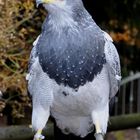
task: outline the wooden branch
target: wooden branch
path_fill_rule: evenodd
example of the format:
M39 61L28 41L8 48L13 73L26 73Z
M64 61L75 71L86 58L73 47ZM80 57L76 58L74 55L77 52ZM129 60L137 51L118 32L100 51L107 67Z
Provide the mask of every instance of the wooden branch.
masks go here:
M34 134L32 130L29 126L25 126L21 125L23 126L12 126L0 127L0 140L32 140ZM140 126L140 113L138 114L134 114L124 115L112 117L110 119L109 128L108 126L108 131L120 130L132 128L136 128L136 127ZM54 125L51 123L49 123L43 133L45 135L47 140L53 140L54 138Z
M133 114L123 115L112 117L110 119L108 130L109 131L121 130L126 129L135 128L140 126L140 113L136 113L138 114Z
M23 126L18 125L20 126L12 126L0 127L0 140L32 140L34 135L34 132L33 132L31 127L22 125ZM44 135L45 135L48 140L53 140L53 133L54 135L53 128L53 124L48 124L46 129L44 129L43 134Z

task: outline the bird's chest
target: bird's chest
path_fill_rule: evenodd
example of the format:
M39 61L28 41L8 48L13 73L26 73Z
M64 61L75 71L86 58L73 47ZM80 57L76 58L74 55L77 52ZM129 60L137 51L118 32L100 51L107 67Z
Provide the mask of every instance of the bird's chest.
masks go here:
M91 93L87 92L89 91L77 92L69 90L59 89L57 92L57 89L54 93L54 99L52 107L52 112L54 112L65 116L69 115L70 116L86 116L90 115L94 107L96 108L97 102L101 102L99 101L102 100L100 96L95 93L97 92Z
M78 49L71 47L68 48L64 50L62 49L56 49L56 51L53 47L44 54L43 52L40 58L40 62L44 71L47 73L50 78L55 80L59 85L62 84L63 84L66 86L68 86L75 89L79 87L79 86L83 86L87 81L92 81L97 74L101 72L103 65L105 62L105 60L104 53L99 53L92 48L88 49L90 48L84 49L86 48L80 48Z
M46 72L49 77L50 78L55 80L59 85L63 84L70 87L75 89L81 86L85 85L86 82L91 81L92 81L97 74L100 73L106 60L105 61L104 46L104 41L103 39L97 40L97 37L91 36L90 34L86 35L83 31L76 29L75 30L70 28L71 29L64 28L65 31L64 31L59 34L51 32L52 33L48 33L48 36L43 35L40 40L41 44L39 44L39 61L41 65L44 72ZM81 34L79 33L84 33L84 37L83 38Z
M103 69L101 73L91 82L87 82L84 86L78 87L80 88L76 91L73 89L68 87L62 86L64 85L58 86L60 85L56 84L53 89L53 93L54 99L52 107L52 112L54 112L62 115L79 116L77 115L83 116L90 115L92 111L102 107L102 106L106 105L107 102L109 97L109 84L108 80L109 80L105 70Z

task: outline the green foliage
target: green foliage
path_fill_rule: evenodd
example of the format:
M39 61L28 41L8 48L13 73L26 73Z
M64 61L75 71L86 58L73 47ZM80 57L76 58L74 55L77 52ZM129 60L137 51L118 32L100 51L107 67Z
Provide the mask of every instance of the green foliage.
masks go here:
M45 13L42 11L38 12L35 8L35 4L33 0L11 0L13 1L5 0L0 0L0 54L0 91L4 94L3 98L0 102L0 111L4 111L2 110L6 107L4 106L10 105L12 109L12 115L16 117L24 116L23 115L23 111L21 111L25 105L30 105L29 98L28 100L27 94L27 90L25 77L27 69L27 64L29 56L30 51L32 46L32 43L35 39L39 31L44 18Z

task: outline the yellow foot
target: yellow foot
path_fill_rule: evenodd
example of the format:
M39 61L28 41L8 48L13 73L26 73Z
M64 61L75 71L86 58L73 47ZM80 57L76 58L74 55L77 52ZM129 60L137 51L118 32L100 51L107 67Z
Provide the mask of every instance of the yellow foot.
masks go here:
M34 139L32 140L43 140L45 137L41 134L42 132L42 130L38 130L36 134L34 135Z
M96 131L95 136L96 140L104 140L104 139L101 129L100 125L98 121L98 119L95 124L95 127Z
M43 140L45 137L43 135L39 134L35 134L34 137L34 139L32 140Z

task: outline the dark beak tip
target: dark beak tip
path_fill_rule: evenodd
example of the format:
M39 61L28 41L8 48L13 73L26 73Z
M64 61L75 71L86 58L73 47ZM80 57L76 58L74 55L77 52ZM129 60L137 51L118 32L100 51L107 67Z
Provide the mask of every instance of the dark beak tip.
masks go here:
M42 6L42 1L41 0L37 0L39 1L36 1L36 5L37 9L41 4Z
M42 7L42 3L37 3L36 6L37 8Z

